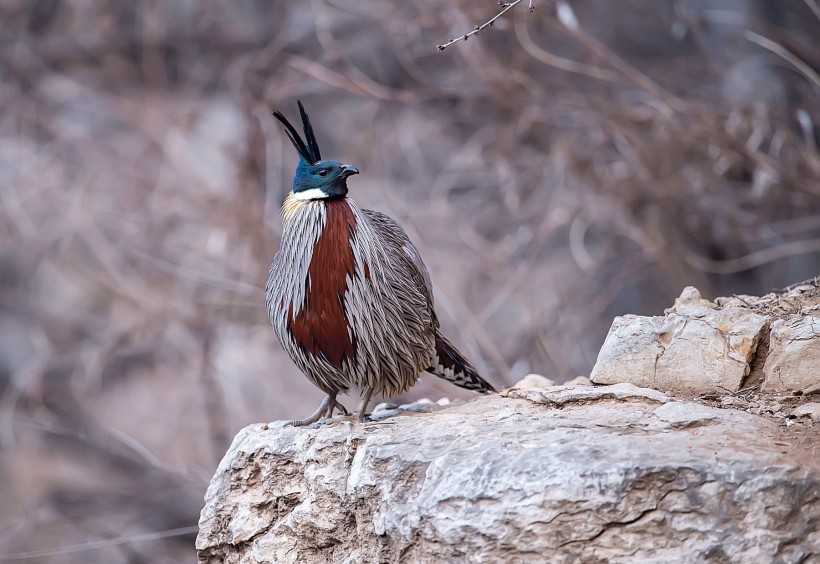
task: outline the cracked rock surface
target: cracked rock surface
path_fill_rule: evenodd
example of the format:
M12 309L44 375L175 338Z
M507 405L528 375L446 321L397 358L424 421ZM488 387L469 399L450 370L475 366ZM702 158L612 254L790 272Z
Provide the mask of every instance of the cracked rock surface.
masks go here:
M768 357L763 369L765 377L762 387L764 391L795 390L803 390L820 381L820 311L815 315L777 320L771 324L770 340Z
M330 562L349 563L390 562L820 562L820 460L817 429L807 417L787 427L775 419L678 400L655 391L622 384L599 387L580 386L514 389L429 413L402 415L367 424L333 423L316 429L253 425L239 432L208 488L197 541L199 560L204 563Z
M627 315L615 318L591 375L592 382L600 384L627 382L666 391L697 393L710 392L733 392L752 387L768 393L799 392L820 381L820 287L815 280L761 297L743 296L716 299L714 303L703 299L697 289L688 286L664 316L650 317Z

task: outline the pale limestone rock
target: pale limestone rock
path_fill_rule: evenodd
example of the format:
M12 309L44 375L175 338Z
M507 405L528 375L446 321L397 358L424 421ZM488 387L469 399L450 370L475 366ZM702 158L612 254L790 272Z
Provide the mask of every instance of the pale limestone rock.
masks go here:
M721 410L707 406L689 403L677 402L670 402L654 410L654 415L667 423L674 428L695 427L709 424L721 416Z
M776 392L802 390L820 381L820 317L812 316L801 317L793 316L788 318L774 321L771 325L769 351L763 370L765 377L762 388L766 392Z
M747 402L742 399L732 396L726 396L721 398L721 405L725 407L737 407L746 406Z
M518 389L512 389L501 393L506 397L521 399L527 399L534 402L548 405L561 406L572 403L607 399L626 400L637 400L649 402L664 403L673 400L656 390L645 388L641 388L629 383L620 383L612 386L602 386L585 388L579 387L555 386L550 388Z
M592 384L591 380L587 377L583 376L578 376L564 383L565 386L591 386Z
M431 412L446 406L451 403L449 399L443 398L435 402L428 398L422 398L412 403L398 405L388 402L377 404L368 418L372 421L377 421L389 418L403 413L418 412Z
M713 304L707 300L703 299L698 289L692 286L687 286L682 291L680 296L675 299L675 303L671 308L667 308L664 312L665 314L674 313L684 306L693 306L701 308L706 308L713 307Z
M793 394L788 395L772 396L772 400L782 403L796 403L800 401L801 397Z
M646 317L630 315L615 318L591 375L591 381L599 385L626 382L645 387L694 394L709 392L725 393L738 391L741 387L754 386L767 393L799 392L820 384L820 317L810 314L820 307L816 285L804 285L762 297L744 296L716 299L714 303L704 300L695 288L687 287L663 317Z
M817 382L803 389L802 394L807 396L809 395L820 394L820 382Z
M525 388L546 387L555 386L556 384L554 381L544 376L537 374L529 374L514 384L512 388Z
M716 391L737 391L750 369L750 364L768 322L767 318L740 307L720 308L702 298L695 288L686 289L665 317L646 317L630 315L615 318L591 375L592 383L603 384L629 382L642 387L685 392Z
M670 399L660 392L623 385L594 388L527 388L489 396L432 413L401 415L378 423L336 423L313 429L254 425L240 431L209 486L196 543L200 562L252 563L489 562L742 562L746 563L807 562L820 552L820 460L804 448L787 447L798 440L776 421L734 410L716 409Z
M793 416L798 417L808 416L813 420L820 420L820 403L806 403L796 408L792 413Z

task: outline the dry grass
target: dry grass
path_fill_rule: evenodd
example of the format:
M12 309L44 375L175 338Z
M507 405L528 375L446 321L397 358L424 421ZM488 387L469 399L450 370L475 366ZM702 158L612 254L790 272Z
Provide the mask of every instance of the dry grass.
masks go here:
M279 235L278 207L289 184L296 157L270 115L275 107L291 115L300 97L312 114L324 153L360 166L350 188L360 204L393 214L420 246L437 286L436 299L445 328L495 384L509 384L530 370L560 380L589 372L613 314L659 312L687 284L696 284L707 296L761 292L818 274L820 263L820 169L815 1L735 2L735 7L696 9L694 2L583 1L550 3L516 6L477 36L438 52L435 46L492 18L501 9L492 2L332 0L272 4L17 0L0 7L0 355L0 555L30 553L29 562L193 562L192 531L207 481L236 429L251 422L304 415L320 397L282 354L266 322L261 290ZM459 395L446 385L426 379L412 395Z

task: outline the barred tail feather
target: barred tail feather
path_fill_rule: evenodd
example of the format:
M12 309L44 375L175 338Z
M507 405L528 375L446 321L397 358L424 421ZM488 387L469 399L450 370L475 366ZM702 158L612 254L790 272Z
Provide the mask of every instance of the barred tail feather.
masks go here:
M426 370L431 373L460 387L484 393L491 392L496 392L495 388L480 376L468 360L458 351L454 345L438 332L436 338L436 352L432 362L432 366Z

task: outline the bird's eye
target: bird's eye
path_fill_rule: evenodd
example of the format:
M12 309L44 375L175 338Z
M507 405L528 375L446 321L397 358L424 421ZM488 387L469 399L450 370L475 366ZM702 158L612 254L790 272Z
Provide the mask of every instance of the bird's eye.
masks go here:
M322 177L326 177L328 174L328 170L326 169L320 169L317 174Z

